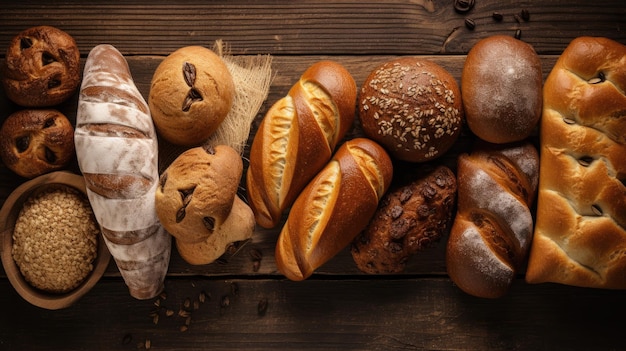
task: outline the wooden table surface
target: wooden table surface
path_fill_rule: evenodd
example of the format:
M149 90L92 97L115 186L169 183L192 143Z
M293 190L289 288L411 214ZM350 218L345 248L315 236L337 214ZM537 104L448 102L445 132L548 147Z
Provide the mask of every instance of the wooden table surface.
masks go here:
M164 297L142 301L130 297L113 260L103 278L88 294L68 309L50 311L30 305L15 292L4 273L0 271L0 350L129 350L150 348L156 350L273 350L277 349L316 350L344 349L373 350L623 350L626 307L626 292L578 288L554 284L528 285L520 275L507 296L494 300L479 299L463 293L447 278L444 258L446 238L412 258L404 274L372 276L359 273L347 249L319 269L314 276L303 282L290 282L277 272L273 254L278 231L257 229L252 240L230 258L206 266L190 266L173 251ZM211 45L219 38L229 45L234 55L272 54L274 77L268 97L257 115L258 122L270 106L283 96L306 68L320 59L331 58L345 65L359 85L376 65L398 55L421 55L439 63L459 80L466 53L478 40L496 34L514 35L519 28L522 40L532 44L542 59L544 75L550 72L557 57L572 39L581 36L604 36L626 44L626 4L623 0L603 1L570 0L522 1L479 0L467 15L455 12L452 0L336 1L186 1L135 0L117 4L113 1L52 1L26 0L17 5L0 4L0 54L1 59L11 38L22 30L35 25L51 25L63 29L77 40L83 61L90 49L101 42L115 45L127 58L139 89L147 97L150 79L159 61L177 48L189 45ZM187 299L197 302L201 294L206 294L207 300L192 310L189 329L181 331L185 318L165 315L167 310L178 311ZM0 164L0 204L17 185L24 181ZM442 161L454 167L457 154L472 140L468 132ZM0 94L0 120L17 109ZM58 107L74 121L77 96ZM254 271L251 250L258 250L263 254L259 270ZM530 21L519 21L514 17L523 9L529 10ZM464 25L465 18L472 18L477 24L472 31ZM501 12L505 18L499 23L492 18L492 12ZM264 313L259 313L259 304L267 303Z

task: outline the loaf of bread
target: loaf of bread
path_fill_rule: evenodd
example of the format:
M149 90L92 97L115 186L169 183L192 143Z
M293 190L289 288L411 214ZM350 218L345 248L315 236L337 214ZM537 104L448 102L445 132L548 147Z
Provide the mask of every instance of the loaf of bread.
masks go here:
M42 174L65 168L74 158L75 153L74 142L74 129L68 118L58 110L50 109L23 109L13 113L4 121L0 130L0 156L5 165L15 173L26 178L34 178Z
M522 41L506 35L494 35L481 40L472 47L468 54L463 68L461 80L461 90L467 123L471 131L482 140L493 143L508 143L521 141L527 138L536 130L542 109L542 84L543 80L541 60L532 46Z
M626 46L609 39L596 37L581 37L572 41L559 58L546 80L544 87L544 105L540 133L541 166L537 210L537 221L525 279L530 283L550 282L583 287L618 289L626 289Z
M433 244L449 233L455 209L457 187L455 174L447 167L442 165L435 167L422 165L417 169L412 168L400 169L396 166L392 188L384 195L375 214L364 231L357 236L351 246L351 254L357 266L361 271L372 274L389 273L399 273L403 271L410 257Z
M255 214L256 221L261 227L272 228L278 225L284 212L293 202L307 184L329 161L335 148L352 126L355 117L356 99L356 85L350 73L340 64L330 61L321 61L309 67L285 97L279 100L268 110L254 138L250 152L250 162L247 174L248 200Z
M222 255L230 244L249 239L253 234L255 225L254 216L249 206L238 197L237 193L243 170L243 162L238 152L226 145L189 148L175 159L162 174L156 194L156 211L161 222L168 232L176 238L176 245L181 256L186 262L196 265L212 263Z
M460 289L471 295L484 298L499 298L507 293L516 275L522 271L527 258L533 232L533 219L531 207L535 199L539 176L539 160L537 151L531 143L498 145L479 144L470 154L459 155L457 172L458 190L458 207L446 249L446 263L449 276Z
M396 159L412 162L425 162L442 156L450 149L460 136L464 120L464 111L459 87L454 77L443 67L429 60L416 57L401 57L386 62L375 68L364 81L358 97L359 117L364 134L384 147Z
M76 91L80 83L80 52L74 38L69 34L58 28L44 25L29 28L17 34L10 42L6 52L6 58L3 62L1 78L5 92L8 98L20 106L33 107L49 107L60 104L71 97Z
M126 60L116 48L102 43L92 49L85 63L84 76L80 91L75 132L75 147L80 169L85 178L88 196L106 243L133 297L140 299L149 299L159 294L162 289L170 258L171 237L160 224L155 209L155 192L158 185L158 148L156 134L147 104L134 83Z
M348 246L352 241L366 226L374 214L380 200L389 187L393 173L391 160L384 149L373 141L363 138L357 138L346 142L338 150L331 160L306 187L294 203L278 239L275 254L277 266L280 272L290 279L297 281L306 279L318 268Z

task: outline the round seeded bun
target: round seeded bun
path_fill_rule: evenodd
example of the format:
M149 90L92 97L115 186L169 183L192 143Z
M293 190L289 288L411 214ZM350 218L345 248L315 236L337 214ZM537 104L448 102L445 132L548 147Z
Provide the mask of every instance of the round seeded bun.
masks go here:
M425 162L439 157L451 148L460 135L464 118L460 90L456 81L445 69L433 62L415 57L406 57L389 61L374 69L366 79L361 89L359 99L359 118L366 136L382 145L396 159L412 162Z
M163 60L156 69L152 79L148 102L153 120L156 128L161 137L173 144L185 146L196 146L201 144L211 136L227 116L231 109L235 93L235 86L232 76L223 60L210 49L199 46L188 46L176 50Z
M497 35L480 40L468 53L462 73L461 87L467 123L469 128L477 137L492 143L507 143L524 140L533 132L537 125L542 112L542 72L541 61L532 46L520 40L504 35Z

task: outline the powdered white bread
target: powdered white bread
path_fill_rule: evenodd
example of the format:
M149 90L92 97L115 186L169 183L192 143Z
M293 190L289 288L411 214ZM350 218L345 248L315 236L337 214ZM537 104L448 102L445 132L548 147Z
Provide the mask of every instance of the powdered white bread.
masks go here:
M536 227L525 280L531 283L550 282L585 287L616 289L626 289L626 56L626 46L606 38L581 37L572 41L559 58L546 80L544 88L544 104L541 125L541 168Z
M171 237L162 227L156 215L154 196L158 182L158 151L157 138L148 107L134 83L126 60L114 46L103 44L93 48L87 58L79 97L75 135L75 145L79 166L87 185L87 194L107 245L132 296L139 299L151 299L162 291L170 257Z
M467 293L478 297L495 298L503 296L509 289L516 274L522 271L532 239L533 219L530 209L534 200L538 183L539 169L539 158L536 150L531 143L498 146L485 144L480 145L470 154L459 155L457 172L458 192L458 208L448 241L446 255L447 270L454 283Z

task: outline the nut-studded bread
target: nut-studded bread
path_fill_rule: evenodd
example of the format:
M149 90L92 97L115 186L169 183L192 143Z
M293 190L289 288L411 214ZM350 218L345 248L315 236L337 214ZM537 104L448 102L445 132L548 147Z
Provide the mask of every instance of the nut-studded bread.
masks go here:
M541 124L541 167L536 226L525 280L531 283L550 282L586 287L622 289L626 288L626 55L626 46L605 38L580 37L572 41L562 54L547 78L544 88L544 106Z

